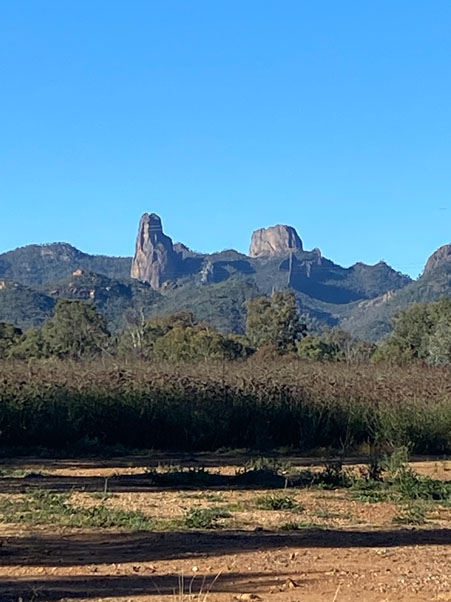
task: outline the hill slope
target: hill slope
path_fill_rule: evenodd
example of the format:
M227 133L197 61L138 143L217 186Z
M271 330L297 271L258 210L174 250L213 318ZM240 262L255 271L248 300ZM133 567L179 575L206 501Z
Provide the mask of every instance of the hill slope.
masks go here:
M17 283L0 280L0 321L7 322L24 329L34 326L39 326L48 318L52 315L54 306L56 301L49 296L24 285Z
M319 250L309 251L298 249L286 256L267 256L249 257L232 249L208 255L193 252L181 244L174 244L174 251L179 254L179 272L157 291L144 284L129 278L132 259L89 255L64 242L45 245L30 245L0 255L0 278L16 282L15 289L9 283L7 292L0 296L0 319L25 327L39 324L51 314L56 298L91 299L106 317L112 330L119 330L143 315L147 317L191 308L198 320L208 323L222 331L243 332L247 299L263 294L271 294L273 290L289 288L295 291L303 314L312 323L333 325L342 323L358 334L375 338L386 332L389 322L384 310L379 308L381 296L393 291L406 291L400 299L401 304L409 298L409 291L415 283L383 262L371 266L360 263L344 268L323 257ZM375 325L368 316L374 312Z
M152 308L161 298L160 294L148 285L137 281L122 282L103 275L78 269L67 279L57 284L43 288L44 292L53 299L62 298L92 301L100 312L106 317L109 327L113 331L122 329L134 322L152 314Z
M0 280L0 320L13 324L23 329L33 326L39 326L52 315L57 299L61 298L91 301L95 304L98 310L105 315L110 330L114 331L121 330L129 325L155 314L153 307L161 299L161 295L145 284L137 282L121 282L102 275L77 270L71 277L55 285L44 287L38 290L17 283Z
M451 297L451 260L436 265L433 269L429 269L417 280L398 290L369 301L365 301L358 304L349 317L342 321L342 326L357 337L370 340L378 340L391 330L393 317L399 312L415 302L426 302L435 301L443 297Z
M113 257L86 254L67 243L53 243L51 244L37 245L33 244L0 254L0 279L17 282L28 286L37 287L50 283L54 283L68 277L78 268L88 271L103 274L111 278L128 280L130 275L132 258Z

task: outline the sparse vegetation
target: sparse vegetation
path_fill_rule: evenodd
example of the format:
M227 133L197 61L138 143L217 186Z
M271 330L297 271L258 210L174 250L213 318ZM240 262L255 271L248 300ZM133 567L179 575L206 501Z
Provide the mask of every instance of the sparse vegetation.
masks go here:
M394 517L393 522L401 525L405 524L410 525L423 525L426 521L426 514L427 506L424 501L420 500L413 501L409 501L398 514Z
M303 508L298 504L292 496L288 495L282 495L267 495L261 496L257 498L256 503L257 508L265 510L284 511L301 512Z
M225 509L214 507L209 508L193 508L188 511L184 519L184 524L187 528L194 529L212 529L218 527L220 519L225 519L230 517L230 513Z
M310 530L320 529L324 528L322 525L310 522L295 521L291 522L284 523L278 528L283 531L289 531Z
M141 530L150 530L155 528L155 522L139 512L108 508L103 504L85 508L75 506L70 503L68 494L55 493L47 490L30 490L19 499L2 498L0 502L0 515L4 522L22 522L30 524L50 524L59 526L78 527L93 527L100 528L117 527L126 529L130 531Z
M145 531L202 530L236 528L240 523L248 529L253 523L259 530L270 524L272 529L287 531L314 530L343 524L354 525L362 523L361 516L354 516L355 500L362 502L386 502L396 513L389 518L397 525L420 525L446 511L451 502L451 482L417 474L408 463L407 449L403 447L380 459L381 470L372 475L373 460L367 469L344 469L340 462L326 462L323 468L316 467L308 470L285 466L269 458L256 458L235 474L212 471L202 467L193 469L170 465L150 471L151 485L158 483L158 492L149 490L150 495L160 495L166 487L173 497L175 490L181 502L180 510L171 516L161 515L154 502L124 510L124 499L115 487L121 483L121 477L109 477L113 489L87 493L73 489L64 493L51 489L48 476L22 469L6 469L3 473L5 488L0 497L0 522L76 528L114 528L129 531ZM8 480L23 480L23 493L8 494ZM290 471L290 482L282 489L274 491L275 479ZM303 491L316 489L322 500L312 502L311 491ZM253 498L249 489L257 488L265 492ZM302 513L304 520L287 520L291 514L295 516ZM330 489L342 490L341 497L331 496ZM179 493L183 488L194 489L192 494ZM220 492L208 490L219 485ZM27 485L29 474L35 478ZM234 491L242 489L237 497ZM263 511L257 519L257 510Z
M354 480L352 485L354 494L358 499L371 502L376 502L387 500L403 503L407 503L410 509L407 514L411 514L428 502L450 503L451 499L451 483L425 476L419 475L408 465L408 453L406 447L400 447L389 456L384 459L381 466L383 472L379 473L376 479L366 478L359 478Z

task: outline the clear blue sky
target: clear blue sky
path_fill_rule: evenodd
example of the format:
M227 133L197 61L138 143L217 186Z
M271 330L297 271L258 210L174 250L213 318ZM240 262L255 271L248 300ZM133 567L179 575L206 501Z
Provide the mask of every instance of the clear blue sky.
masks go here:
M451 241L451 1L443 0L133 0L2 0L0 7L0 252L34 242L68 241L87 252L132 255L139 216L146 211L161 214L167 234L202 252L234 247L246 252L253 229L278 223L295 225L307 248L320 247L324 255L345 266L360 260L373 264L382 258L399 270L418 276L428 255L440 245Z

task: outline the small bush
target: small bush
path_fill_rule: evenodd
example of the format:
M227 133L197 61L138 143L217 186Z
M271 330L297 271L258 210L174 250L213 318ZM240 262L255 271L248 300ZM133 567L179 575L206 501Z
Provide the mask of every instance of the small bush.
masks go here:
M283 495L265 495L257 498L256 503L257 508L265 510L284 511L300 512L303 509L291 496Z
M230 518L230 513L223 509L219 508L193 508L189 510L184 519L184 524L187 528L194 529L209 529L218 528L220 519Z
M426 506L424 502L416 501L408 503L406 506L398 515L394 517L393 522L398 524L419 525L423 525L426 521Z
M384 477L379 470L375 474L377 478L373 480L369 478L369 473L366 473L364 478L355 479L352 485L355 497L361 500L372 502L377 502L387 500L410 502L416 500L425 502L434 501L444 504L451 504L451 482L446 482L417 474L408 464L408 450L404 446L396 450L382 462L385 472Z
M213 473L208 471L203 467L177 467L171 466L164 472L159 472L153 471L151 474L152 480L160 485L167 486L176 486L182 488L187 488L211 485L209 486L221 485L228 480L218 473Z
M349 488L353 483L353 479L343 468L342 461L330 461L325 463L324 467L322 471L313 471L309 469L302 470L297 477L293 479L293 484L304 487L318 487L324 489Z
M372 503L376 503L386 501L390 496L390 492L385 483L378 481L356 480L353 484L353 497L361 501Z
M283 531L311 530L323 529L324 527L321 525L309 522L288 522L280 525L279 529Z

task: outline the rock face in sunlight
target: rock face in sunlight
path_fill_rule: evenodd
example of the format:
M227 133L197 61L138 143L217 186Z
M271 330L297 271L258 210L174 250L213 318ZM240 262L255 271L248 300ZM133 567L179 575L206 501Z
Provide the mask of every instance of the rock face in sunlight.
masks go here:
M271 227L259 229L253 232L249 252L250 257L277 256L283 256L288 254L292 251L301 250L302 252L303 247L302 242L294 227L279 224Z
M179 269L180 259L180 255L174 250L172 239L164 234L160 217L154 213L149 214L145 213L140 220L139 229L136 244L136 249L131 271L131 277L140 281L149 283L153 289L160 289L164 282L175 278Z
M447 244L442 246L430 256L427 262L424 271L424 275L430 272L440 265L444 263L451 263L451 244Z

